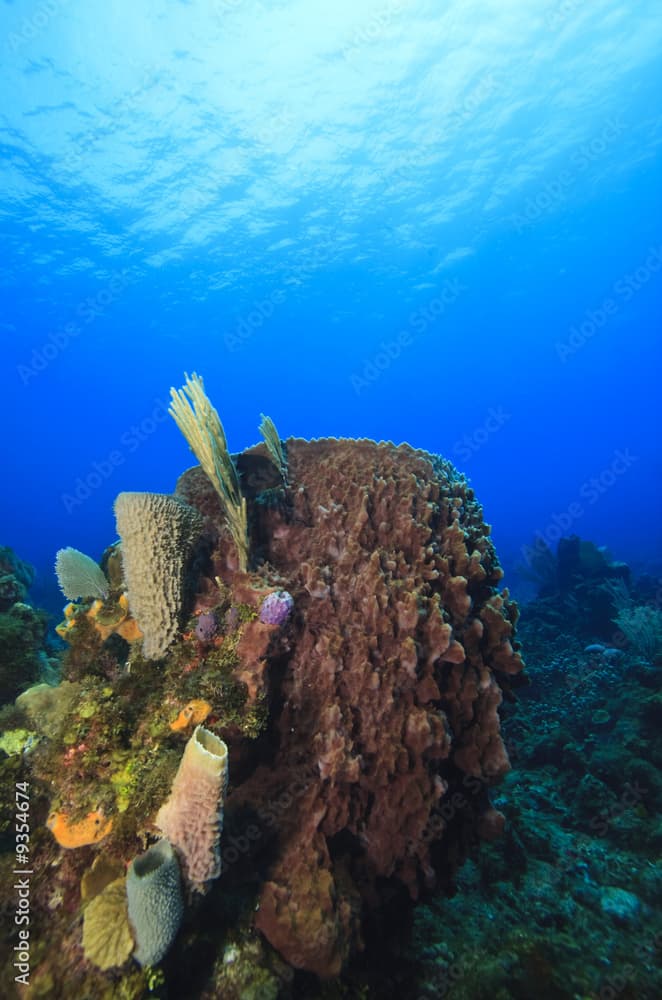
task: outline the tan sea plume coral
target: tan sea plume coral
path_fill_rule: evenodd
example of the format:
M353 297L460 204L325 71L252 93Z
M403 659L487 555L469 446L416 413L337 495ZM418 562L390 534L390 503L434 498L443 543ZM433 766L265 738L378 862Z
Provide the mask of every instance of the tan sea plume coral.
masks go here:
M122 557L130 608L144 635L143 652L147 659L162 657L177 635L183 602L186 569L194 545L202 529L202 519L198 512L176 498L167 495L148 493L124 492L117 497L115 508L117 528L122 544Z
M242 495L237 471L229 452L225 432L218 413L205 393L203 379L195 373L191 377L185 375L186 381L184 387L178 390L170 388L172 404L168 411L177 424L219 497L228 527L236 547L239 569L244 572L247 566L248 552L247 517L246 501Z

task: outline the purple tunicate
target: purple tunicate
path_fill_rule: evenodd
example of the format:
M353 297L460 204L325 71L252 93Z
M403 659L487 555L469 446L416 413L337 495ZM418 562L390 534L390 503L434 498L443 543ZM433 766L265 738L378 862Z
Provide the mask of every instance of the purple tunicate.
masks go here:
M292 596L286 591L280 590L270 594L263 600L260 611L259 618L260 622L265 624L282 625L287 619L293 607L294 603Z
M195 635L200 641L207 642L211 641L216 635L218 628L218 623L214 614L210 612L199 615L195 631Z

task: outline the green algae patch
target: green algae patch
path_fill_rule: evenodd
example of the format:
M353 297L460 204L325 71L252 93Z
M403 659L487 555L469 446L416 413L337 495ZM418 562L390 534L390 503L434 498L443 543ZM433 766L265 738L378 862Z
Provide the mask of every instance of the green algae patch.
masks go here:
M38 738L38 733L24 729L15 729L4 732L0 738L0 750L3 750L9 756L20 754L25 750L30 748Z

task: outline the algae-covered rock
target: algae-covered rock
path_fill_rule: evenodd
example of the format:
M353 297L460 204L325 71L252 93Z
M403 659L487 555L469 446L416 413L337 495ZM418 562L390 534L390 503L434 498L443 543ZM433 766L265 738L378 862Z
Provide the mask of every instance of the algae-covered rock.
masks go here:
M288 978L288 967L273 952L269 954L263 941L258 937L251 936L245 939L237 939L226 946L216 962L213 976L214 986L214 995L223 997L227 1000L276 1000L281 995L284 984Z
M38 736L35 732L24 729L13 729L5 732L0 735L0 750L3 750L9 756L19 754L32 745Z
M620 924L630 923L636 920L640 914L641 904L637 896L631 892L615 886L605 886L600 897L600 904L602 911L612 917L614 921Z
M34 579L34 568L19 558L10 547L0 545L0 612L8 610L15 602L24 600Z
M15 603L24 600L27 595L27 591L23 584L12 574L4 574L0 576L0 610L7 610Z
M128 918L125 878L120 878L110 884L88 904L84 914L82 940L85 957L103 971L123 964L130 956L134 945Z
M79 697L80 685L67 681L63 681L55 687L44 683L38 684L23 692L16 700L17 706L25 711L31 721L40 732L50 739L56 738L61 730L74 703Z
M45 640L47 625L47 617L45 613L35 610L29 605L18 602L12 604L9 610L0 613L0 703L4 704L13 700L21 689L34 682L39 675L41 664L40 653Z

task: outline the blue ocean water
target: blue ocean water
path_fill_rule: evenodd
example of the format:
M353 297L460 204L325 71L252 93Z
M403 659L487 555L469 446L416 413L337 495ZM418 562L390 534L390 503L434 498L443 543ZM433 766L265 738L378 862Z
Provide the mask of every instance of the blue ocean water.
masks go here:
M660 180L662 23L657 2L564 0L489 2L265 0L75 3L68 0L4 0L0 9L2 46L3 439L2 540L38 568L37 597L48 606L61 604L51 569L56 549L70 544L97 558L115 535L112 504L120 490L171 491L180 472L195 461L167 411L169 387L182 385L184 372L200 372L236 452L257 441L260 412L270 414L283 437L351 436L402 441L446 456L469 476L492 524L499 557L511 571L537 534L553 546L560 534L578 533L642 570L659 568L661 547L658 450L662 249Z

